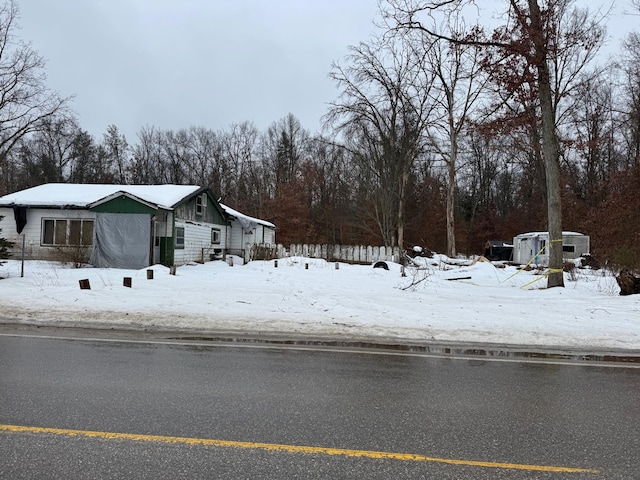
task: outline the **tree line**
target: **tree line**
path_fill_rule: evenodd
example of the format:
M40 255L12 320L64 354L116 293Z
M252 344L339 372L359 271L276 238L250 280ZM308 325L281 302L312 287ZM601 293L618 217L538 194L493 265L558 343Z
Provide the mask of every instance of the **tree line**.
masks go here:
M605 38L605 15L577 6L573 0L506 0L502 24L492 29L466 22L476 7L473 1L388 0L382 3L377 33L368 40L350 48L350 55L330 67L339 93L326 111L323 133L310 133L291 112L261 132L249 121L218 130L196 125L173 131L143 126L132 143L112 124L99 140L91 136L67 109L71 99L62 99L48 91L41 75L44 65L36 51L6 34L0 52L0 130L0 195L49 182L140 184L176 183L209 186L225 205L276 224L278 243L378 244L408 248L415 244L452 255L482 253L487 240L510 240L515 234L536 230L549 230L554 218L561 222L558 228L590 234L593 256L619 266L639 267L640 258L640 35L632 32L619 47L615 61L597 56ZM9 0L0 12L0 28L14 29L18 6ZM16 108L35 98L19 125ZM16 85L22 85L24 101L11 100Z

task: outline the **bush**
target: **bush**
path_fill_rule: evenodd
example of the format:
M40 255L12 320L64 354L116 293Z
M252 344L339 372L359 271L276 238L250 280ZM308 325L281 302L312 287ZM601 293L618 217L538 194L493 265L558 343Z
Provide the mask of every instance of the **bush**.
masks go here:
M10 254L8 250L8 249L13 247L16 244L13 242L11 242L1 237L0 238L0 259L5 259L9 258ZM0 216L0 220L5 217L4 216ZM0 231L1 233L1 228Z
M86 266L90 259L90 248L79 246L70 246L68 247L58 247L49 256L50 260L67 264L74 268L82 268Z
M7 250L15 245L14 242L7 241L6 239L2 238L0 238L0 259L5 259L9 258L10 254L11 253Z
M575 263L570 261L565 261L563 264L563 272L568 273L569 279L569 281L571 281L575 282L577 279L577 271Z
M581 267L585 268L589 268L593 270L598 270L602 268L600 261L591 255L589 254L585 254L581 259Z

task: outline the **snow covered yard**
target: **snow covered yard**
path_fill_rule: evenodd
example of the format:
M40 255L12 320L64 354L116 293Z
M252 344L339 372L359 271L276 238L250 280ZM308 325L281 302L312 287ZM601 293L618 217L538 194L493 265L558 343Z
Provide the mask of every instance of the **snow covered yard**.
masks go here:
M277 268L272 261L255 261L243 266L235 256L233 267L222 261L180 266L174 276L167 267L153 265L154 279L147 279L147 269L135 270L72 268L56 263L25 261L24 278L20 277L21 263L15 259L0 263L0 323L8 321L49 325L93 326L102 328L123 327L199 332L252 333L392 341L470 342L589 349L640 349L640 295L620 296L614 276L602 270L597 271L577 269L575 274L565 274L565 288L544 289L545 277L508 266L502 269L485 262L456 266L445 263L443 256L431 259L421 258L423 269L407 268L405 277L401 276L401 265L389 263L389 270L367 266L329 263L322 260L299 257L279 259ZM89 279L91 290L80 290L80 279ZM131 289L122 285L124 277L131 277Z

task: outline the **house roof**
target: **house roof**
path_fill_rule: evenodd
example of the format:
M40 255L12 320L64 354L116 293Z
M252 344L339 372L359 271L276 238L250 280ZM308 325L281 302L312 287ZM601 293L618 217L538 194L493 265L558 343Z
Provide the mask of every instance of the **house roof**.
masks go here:
M220 204L223 209L228 215L236 218L240 222L243 227L248 227L252 224L260 224L275 229L276 227L273 223L263 220L245 215L223 204Z
M103 199L122 193L126 193L164 209L172 209L183 200L202 190L202 187L193 185L122 185L100 184L75 184L49 183L24 190L0 197L0 206L10 207L14 206L35 207L78 208L87 208L91 205Z

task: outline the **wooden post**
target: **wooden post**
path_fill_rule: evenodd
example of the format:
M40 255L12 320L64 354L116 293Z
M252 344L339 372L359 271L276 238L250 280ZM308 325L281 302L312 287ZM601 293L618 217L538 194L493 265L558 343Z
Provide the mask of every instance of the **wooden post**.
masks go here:
M274 268L277 268L278 266L278 260L275 260L274 263Z
M339 264L337 261L335 264L335 269L338 270L339 268Z
M130 288L131 288L132 284L132 278L130 277L124 277L123 280L123 286Z
M24 270L25 250L25 243L26 235L22 233L22 242L21 261L21 278L25 277L24 276Z
M233 258L231 255L229 258L228 256L227 262L230 267L232 267L234 265Z
M147 278L148 280L152 280L154 277L154 271L151 269L147 269L146 274L147 272Z
M90 289L90 283L88 279L80 279L79 282L80 289Z
M307 263L305 263L305 269L308 270L309 268L309 264Z
M170 275L176 275L176 266L170 266Z

